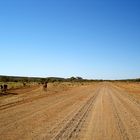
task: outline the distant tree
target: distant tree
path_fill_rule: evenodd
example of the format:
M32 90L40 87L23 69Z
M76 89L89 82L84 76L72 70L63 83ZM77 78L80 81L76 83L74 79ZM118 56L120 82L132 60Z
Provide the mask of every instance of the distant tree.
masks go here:
M81 77L76 77L77 80L83 80L83 78Z
M73 77L69 78L70 83L71 82L73 82L80 81L76 78L78 77Z
M40 80L40 84L41 82L42 84L46 82L48 80L45 78L41 78Z
M1 78L1 82L9 82L10 80L11 79L7 76L2 76Z
M75 81L77 79L75 77L71 77L70 80L71 81Z
M27 83L25 82L29 82L29 81L28 77L24 77L23 79L22 77L22 82Z

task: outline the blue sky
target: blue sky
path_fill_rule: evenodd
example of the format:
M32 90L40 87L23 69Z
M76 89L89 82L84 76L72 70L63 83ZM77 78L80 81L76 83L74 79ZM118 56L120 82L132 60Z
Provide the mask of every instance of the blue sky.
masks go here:
M136 0L59 0L1 0L0 3L0 75L10 75L33 76L42 76L40 77L54 76L63 77L80 76L91 79L115 79L136 78L140 77L140 1Z

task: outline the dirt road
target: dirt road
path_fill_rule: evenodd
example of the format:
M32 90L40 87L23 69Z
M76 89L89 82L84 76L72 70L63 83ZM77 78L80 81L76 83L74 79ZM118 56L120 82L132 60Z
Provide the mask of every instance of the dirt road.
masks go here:
M135 98L130 96L127 92L122 89L114 84L110 83L99 83L97 84L83 85L71 88L67 90L59 90L54 92L50 90L47 92L43 91L40 87L22 93L22 89L20 92L23 94L15 95L11 95L7 97L0 97L0 140L65 140L69 139L76 140L136 140L140 140L140 109L139 98Z

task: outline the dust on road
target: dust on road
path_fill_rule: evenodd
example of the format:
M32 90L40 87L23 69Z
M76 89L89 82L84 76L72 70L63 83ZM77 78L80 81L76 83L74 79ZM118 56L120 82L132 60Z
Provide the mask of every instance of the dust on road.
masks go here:
M68 88L64 87L60 89L60 87L54 91L54 87L50 87L50 89L47 93L43 91L41 87L36 88L28 91L24 91L20 90L21 94L13 96L4 97L0 97L0 140L20 140L18 139L27 140L60 140L58 139L64 140L68 139L83 140L140 140L140 109L139 98L131 97L129 91L126 91L117 85L110 83L92 83L88 85L75 86Z

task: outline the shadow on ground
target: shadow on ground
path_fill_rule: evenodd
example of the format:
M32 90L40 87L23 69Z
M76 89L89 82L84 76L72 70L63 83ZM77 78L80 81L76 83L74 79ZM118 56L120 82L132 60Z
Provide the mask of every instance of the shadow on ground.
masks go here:
M16 93L9 92L3 93L1 93L0 91L0 97L2 96L15 95L19 95Z

